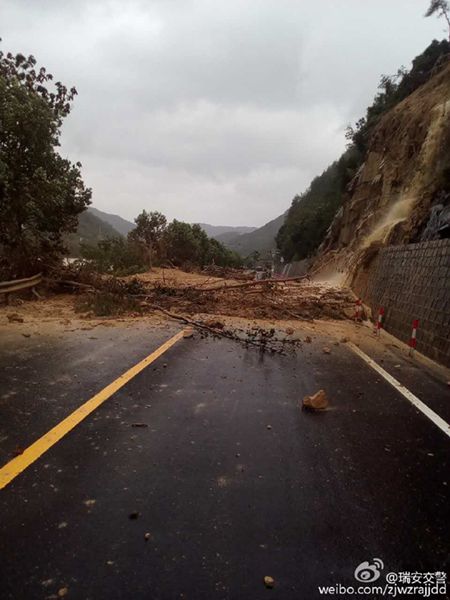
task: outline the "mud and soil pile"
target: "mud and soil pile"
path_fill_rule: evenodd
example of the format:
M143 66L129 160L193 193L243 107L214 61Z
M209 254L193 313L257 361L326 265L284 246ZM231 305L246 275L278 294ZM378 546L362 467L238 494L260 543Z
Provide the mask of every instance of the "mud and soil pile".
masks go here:
M16 315L21 323L49 323L53 321L68 323L72 320L92 322L105 319L120 320L133 318L158 319L185 317L184 322L201 320L209 328L215 331L219 330L231 319L263 320L275 322L284 322L353 319L355 309L355 296L349 289L332 287L326 284L313 283L306 279L252 281L247 275L232 273L233 278L223 278L204 273L184 272L178 269L153 269L147 273L132 277L116 278L93 273L89 277L70 271L60 273L58 278L47 280L46 286L40 289L41 299L31 301L24 297L14 296L8 305L0 306L0 325L12 323L11 315Z
M310 320L315 319L340 319L351 318L354 313L355 297L350 290L311 282L306 279L296 280L266 280L241 282L243 280L211 278L198 275L194 281L189 277L183 280L179 273L165 273L164 282L161 277L152 280L147 277L138 277L144 288L136 295L140 300L140 305L143 310L153 310L156 305L166 310L189 315L200 313L251 318L287 320L292 319Z

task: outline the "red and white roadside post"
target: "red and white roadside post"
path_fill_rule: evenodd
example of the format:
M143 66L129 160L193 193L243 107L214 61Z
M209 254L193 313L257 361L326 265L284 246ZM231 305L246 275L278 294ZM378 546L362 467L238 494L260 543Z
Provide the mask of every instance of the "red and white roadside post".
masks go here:
M380 336L381 330L383 327L383 321L385 310L383 307L380 307L379 310L378 318L376 324L376 329L375 333L379 336Z
M419 324L419 320L415 319L412 324L412 332L411 337L409 343L410 348L409 355L411 356L416 348L417 344L417 331Z

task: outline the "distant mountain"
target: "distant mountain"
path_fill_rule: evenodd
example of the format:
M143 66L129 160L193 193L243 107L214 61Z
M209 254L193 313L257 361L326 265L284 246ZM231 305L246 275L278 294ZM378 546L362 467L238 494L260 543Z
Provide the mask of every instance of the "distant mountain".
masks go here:
M208 224L202 223L198 223L208 236L213 238L217 238L222 235L231 233L237 235L248 233L254 231L257 227L237 226L216 226Z
M236 251L244 257L255 251L262 253L268 252L276 247L275 237L283 224L288 211L261 227L247 233L237 234L226 233L218 236L217 239L229 248Z
M115 237L120 236L120 233L108 223L104 221L95 214L93 210L89 209L82 213L79 217L78 227L76 232L68 235L65 240L69 250L69 257L78 257L80 254L80 245L82 242L91 244L95 244L108 237Z
M92 214L99 218L104 222L108 224L114 228L117 232L126 237L130 231L135 228L135 224L117 215L104 212L98 209L90 206L87 210Z
M231 249L236 250L244 257L256 250L260 252L268 251L275 247L275 237L284 220L285 214L259 228L244 226L216 226L203 223L199 223L209 237L213 237ZM80 215L77 232L67 236L66 243L69 248L69 254L72 258L79 256L81 242L95 244L108 237L125 236L134 228L134 224L117 215L106 213L94 207L90 207Z
M230 231L228 232L222 233L214 237L223 244L228 245L226 244L232 243L241 237L243 234L234 231Z
M104 212L94 207L89 207L87 211L114 228L114 230L124 236L127 236L129 232L135 228L135 224L117 215ZM198 223L207 234L210 237L217 238L219 235L228 234L238 235L252 232L257 229L256 227L242 226L216 226L204 223Z

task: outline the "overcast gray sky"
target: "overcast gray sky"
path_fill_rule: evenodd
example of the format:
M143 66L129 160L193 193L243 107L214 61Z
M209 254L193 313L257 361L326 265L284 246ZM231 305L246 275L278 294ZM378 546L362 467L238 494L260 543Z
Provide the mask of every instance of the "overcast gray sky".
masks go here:
M232 225L261 225L285 211L294 195L305 190L309 181L344 151L344 127L361 116L374 95L381 73L391 74L423 50L433 38L443 39L443 24L435 18L423 19L429 0L76 0L1 0L0 15L2 48L32 54L66 85L76 85L79 95L63 130L63 155L82 162L84 179L93 189L93 205L132 220L141 209L160 210L171 219Z

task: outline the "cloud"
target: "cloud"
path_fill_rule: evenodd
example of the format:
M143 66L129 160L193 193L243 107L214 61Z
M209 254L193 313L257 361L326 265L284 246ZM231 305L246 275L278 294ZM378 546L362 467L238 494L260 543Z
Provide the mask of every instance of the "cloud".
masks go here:
M342 146L342 134L339 117L331 107L325 106L312 107L300 113L294 110L270 110L239 105L227 107L204 101L194 103L179 105L170 110L160 109L141 113L139 121L132 115L121 116L120 110L109 116L115 126L96 130L95 125L101 114L91 113L89 119L96 136L80 136L78 140L79 150L83 153L91 152L97 155L126 160L131 157L144 168L148 166L170 166L204 176L232 176L250 172L260 165L271 165L278 170L281 166L291 167L302 162L303 168L312 169L324 153L324 145L328 145L327 154L330 159Z
M380 73L393 73L402 64L407 64L435 37L442 37L440 22L422 17L427 2L412 0L365 2L354 0L311 2L280 0L165 0L121 2L106 0L65 3L55 0L2 0L3 49L32 53L63 82L76 85L79 92L73 111L64 126L62 153L83 163L85 181L94 188L94 205L131 219L143 208L160 210L171 218L227 224L260 225L285 211L294 196L345 149L344 128L361 115L374 94Z

